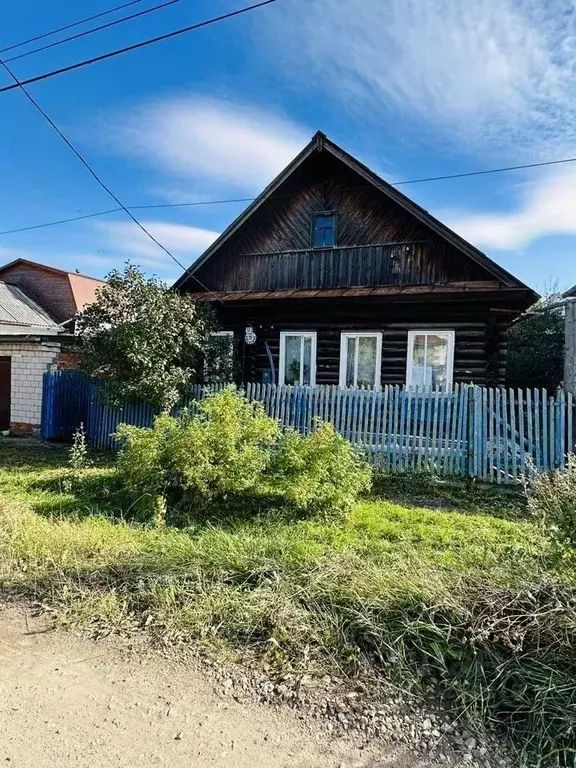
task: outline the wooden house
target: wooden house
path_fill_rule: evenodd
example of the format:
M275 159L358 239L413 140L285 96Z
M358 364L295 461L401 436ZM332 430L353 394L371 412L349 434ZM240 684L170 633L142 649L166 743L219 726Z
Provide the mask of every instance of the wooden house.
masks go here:
M218 314L223 332L234 339L234 353L241 380L307 385L378 386L389 384L450 387L454 382L475 382L483 386L504 384L507 325L537 299L535 292L319 132L308 145L177 281L175 289L191 293L197 300L211 302Z

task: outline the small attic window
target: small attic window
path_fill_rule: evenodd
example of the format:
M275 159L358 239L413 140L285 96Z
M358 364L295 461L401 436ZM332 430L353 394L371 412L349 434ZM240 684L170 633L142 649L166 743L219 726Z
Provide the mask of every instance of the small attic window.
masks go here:
M336 243L336 214L333 212L324 212L314 216L313 225L312 241L314 248L327 248L334 247Z

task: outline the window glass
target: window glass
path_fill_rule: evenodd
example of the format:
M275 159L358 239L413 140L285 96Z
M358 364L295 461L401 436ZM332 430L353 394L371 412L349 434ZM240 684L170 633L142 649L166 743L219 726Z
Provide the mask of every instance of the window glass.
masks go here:
M281 358L280 380L282 384L301 386L310 386L314 384L315 373L314 369L315 361L314 342L315 334L311 333L301 334L286 334L281 335Z
M448 342L446 337L441 337L433 334L427 335L427 357L426 361L431 373L432 387L445 387L447 380L447 352Z
M380 367L381 333L342 333L341 349L340 386L353 387L374 387L380 385Z
M313 244L315 248L332 247L335 245L335 217L333 213L328 215L319 215L315 217L314 221Z
M356 336L348 336L347 340L346 357L346 375L345 386L350 387L355 386L355 366L356 360L357 338Z
M300 357L301 337L297 336L287 336L285 342L285 377L284 384L299 384L300 378Z
M418 389L439 388L449 388L452 384L453 370L453 358L454 336L453 332L424 332L418 331L409 333L409 352L407 384Z
M373 387L376 382L377 340L375 336L360 336L358 339L358 345L357 354L358 358L357 369L357 379L356 386Z

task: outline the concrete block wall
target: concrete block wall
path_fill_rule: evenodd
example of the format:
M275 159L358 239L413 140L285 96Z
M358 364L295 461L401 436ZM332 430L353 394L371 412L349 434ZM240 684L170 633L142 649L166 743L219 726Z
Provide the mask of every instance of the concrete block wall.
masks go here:
M11 431L21 433L29 433L37 431L41 422L43 374L56 362L60 351L60 342L5 342L1 341L0 346L0 356L11 356Z

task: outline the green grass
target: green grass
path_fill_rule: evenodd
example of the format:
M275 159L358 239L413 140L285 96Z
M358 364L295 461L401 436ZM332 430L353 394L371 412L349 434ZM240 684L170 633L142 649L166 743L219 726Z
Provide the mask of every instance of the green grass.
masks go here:
M570 569L554 560L547 541L525 515L520 500L513 494L413 478L379 485L380 497L362 501L342 523L288 519L279 515L242 520L226 514L183 530L145 528L129 522L129 504L119 487L109 456L97 457L95 466L71 476L65 449L12 445L0 443L0 586L56 604L63 623L103 631L130 631L141 626L162 642L198 642L235 652L256 654L280 666L319 674L329 670L354 676L393 678L403 686L435 691L452 711L504 726L520 747L519 762L549 752L551 762L560 751L566 760L576 724L576 591Z

